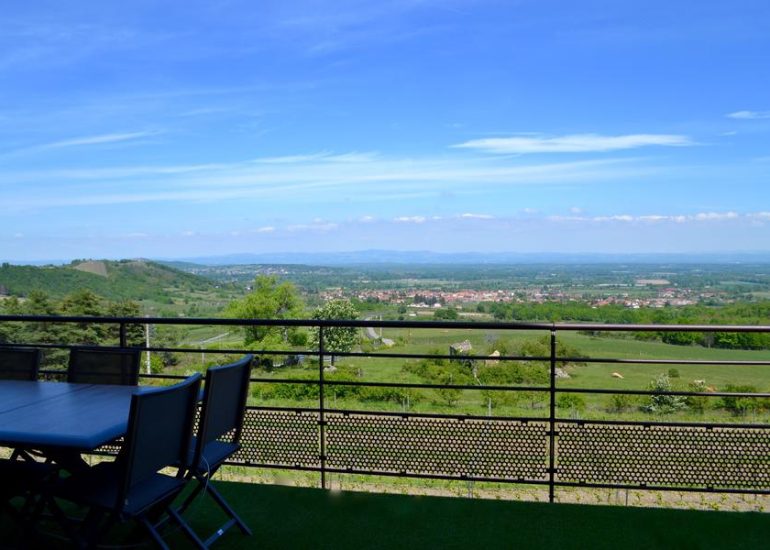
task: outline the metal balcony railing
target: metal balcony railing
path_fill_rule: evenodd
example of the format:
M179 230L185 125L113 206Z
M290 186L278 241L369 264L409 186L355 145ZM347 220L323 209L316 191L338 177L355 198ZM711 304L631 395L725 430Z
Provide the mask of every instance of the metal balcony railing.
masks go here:
M561 415L556 402L561 394L622 394L640 396L679 396L689 398L735 398L758 400L770 398L770 392L658 391L636 389L560 387L557 380L558 366L579 361L598 364L736 366L750 368L770 367L770 359L751 360L657 359L606 357L567 357L557 354L559 334L578 331L632 332L770 333L770 326L672 325L624 325L545 323L225 319L15 316L0 316L0 327L5 323L105 324L117 326L118 341L103 344L127 346L130 325L261 326L302 327L318 330L318 347L303 351L239 349L206 349L206 353L232 354L249 353L272 356L301 353L317 359L317 377L311 380L254 376L253 384L307 384L317 389L317 406L306 407L249 405L242 437L242 449L232 460L237 465L318 472L322 488L327 486L327 473L529 484L547 487L552 502L557 487L581 487L770 494L770 423L748 422L668 421L664 416L641 420L569 418ZM388 352L333 352L325 345L325 333L335 327L429 329L547 333L550 352L540 357L504 355L491 358L501 362L543 361L548 367L547 385L521 385L443 384L334 380L324 371L326 356L404 359L459 359L453 354L442 355ZM407 390L456 390L537 393L545 396L547 416L492 416L405 411L355 410L329 406L330 391L345 386L396 388ZM14 342L5 344L64 350L81 342ZM201 353L198 347L142 347L151 352ZM462 361L488 361L490 356L463 355ZM182 376L144 374L145 378L177 379ZM55 376L62 371L44 370L44 375Z

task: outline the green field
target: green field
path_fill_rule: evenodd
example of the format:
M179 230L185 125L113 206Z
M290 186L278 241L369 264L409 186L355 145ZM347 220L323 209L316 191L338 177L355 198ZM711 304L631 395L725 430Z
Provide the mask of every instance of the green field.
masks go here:
M728 385L753 386L758 392L770 392L770 366L726 365L613 364L591 363L590 358L733 361L770 361L770 351L710 349L697 346L682 346L617 337L598 337L567 331L558 333L557 339L580 352L581 357L588 357L583 364L566 366L570 379L557 379L557 389L581 388L585 389L648 390L650 383L656 376L675 370L671 379L673 391L690 391L689 383L702 379L711 391L724 391ZM481 390L461 390L451 405L442 398L440 389L413 389L403 392L402 398L351 397L342 389L331 385L326 388L327 407L366 410L433 412L480 415L545 417L548 413L547 393L505 392L506 396L519 397L498 403L490 403L488 396ZM362 344L357 349L375 353L432 354L449 354L449 345L466 340L471 342L474 354L487 356L503 344L508 350L517 350L523 343L548 337L548 331L465 330L455 329L384 329L383 336L397 343L390 348L372 346L361 331ZM655 415L641 410L648 397L632 397L623 411L612 410L611 395L584 395L578 407L562 407L556 412L560 417L599 418L741 422L770 421L770 415L761 407L741 415L731 413L719 407L721 397L704 397L704 411L684 410L665 415ZM404 367L417 364L420 360L386 357L338 357L335 363L337 372L325 374L325 380L350 379L359 382L432 383ZM255 405L317 407L317 394L290 397L274 395L270 384L253 383L251 403ZM318 365L311 354L301 366L254 370L254 376L263 379L318 379ZM216 353L207 353L204 357L196 353L184 358L176 370L183 372L199 369L219 359ZM223 334L222 327L201 327L187 333L185 345L200 347L200 341ZM242 347L243 341L236 328L227 336L207 346L209 350ZM507 386L526 385L547 388L547 380L539 383L503 384Z

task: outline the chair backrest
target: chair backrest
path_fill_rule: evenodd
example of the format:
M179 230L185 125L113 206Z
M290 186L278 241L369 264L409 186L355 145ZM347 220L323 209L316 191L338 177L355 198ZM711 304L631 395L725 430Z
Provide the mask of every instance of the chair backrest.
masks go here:
M123 461L123 470L125 477L116 504L116 509L120 510L131 497L131 491L134 486L150 478L161 469L170 466L184 465L188 456L202 376L197 372L180 383L169 387L139 390L132 396L128 427L122 454L118 459ZM184 473L180 467L177 476L182 477Z
M136 348L71 348L67 376L67 381L73 383L128 385L138 385L141 350Z
M234 363L209 368L206 373L203 402L197 435L193 464L197 465L203 450L207 444L231 432L233 442L239 442L244 418L253 355L247 355Z
M26 380L33 381L37 380L41 357L41 353L40 349L28 348L2 347L0 350L0 379L5 380Z

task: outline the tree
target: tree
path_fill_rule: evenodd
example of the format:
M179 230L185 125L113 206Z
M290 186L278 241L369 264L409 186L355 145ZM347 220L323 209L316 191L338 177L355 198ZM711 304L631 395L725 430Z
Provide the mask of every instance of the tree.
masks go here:
M106 311L106 315L112 317L141 317L141 310L139 304L133 301L125 300L126 301L112 302L107 305ZM145 342L145 327L141 324L126 324L126 335L127 345L133 347L141 347ZM111 340L115 341L116 343L120 341L120 336L119 325L113 325L108 327L107 332Z
M88 289L82 289L65 297L61 304L61 310L66 315L78 316L99 317L104 315L104 306L101 298ZM79 323L67 326L70 341L80 344L97 345L102 344L107 338L107 325L95 323Z
M672 385L668 374L661 374L650 382L648 389L655 392L662 392L658 394L649 395L649 402L641 408L647 412L661 414L669 414L687 408L687 403L684 396L672 395L667 395L666 392L672 392Z
M302 317L304 310L304 304L295 286L289 282L279 283L277 277L260 275L255 278L253 291L241 300L237 300L229 304L227 312L232 317L248 319L288 319ZM258 325L244 327L244 345L257 349L275 349L280 346L288 343L293 344L297 340L299 331L298 327L288 327Z
M349 352L358 340L358 330L354 327L325 327L323 333L324 351L331 352L331 364L334 365L335 358L334 353ZM330 300L314 311L312 318L319 320L355 320L358 316L358 312L348 299ZM319 329L315 327L311 331L311 341L314 346L319 346Z
M459 317L458 311L454 308L443 308L438 310L434 312L434 318L438 320L457 320Z

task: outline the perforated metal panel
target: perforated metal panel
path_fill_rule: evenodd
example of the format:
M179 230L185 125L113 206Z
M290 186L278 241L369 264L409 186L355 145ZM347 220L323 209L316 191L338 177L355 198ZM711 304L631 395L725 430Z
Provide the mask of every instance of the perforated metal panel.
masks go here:
M356 471L361 471L492 478L507 480L547 480L548 423L493 420L483 420L384 416L336 413L327 415L326 450L328 467Z
M255 464L262 464L320 468L319 433L319 414L314 412L272 411L247 409L241 439L242 449L232 457L231 461Z
M558 428L557 451L557 482L652 485L697 487L770 489L770 430L754 429L653 426L584 424L559 424Z

